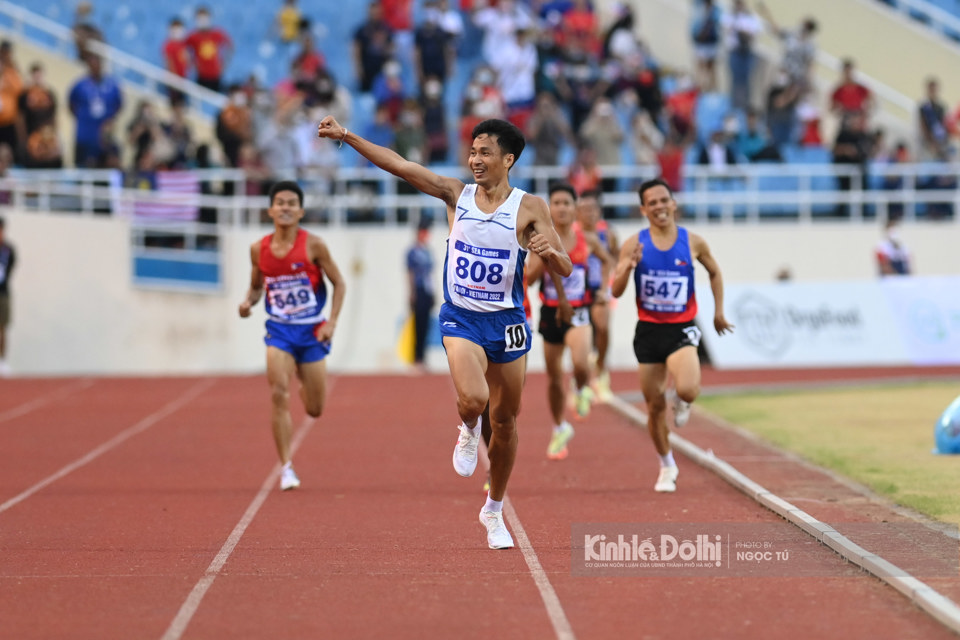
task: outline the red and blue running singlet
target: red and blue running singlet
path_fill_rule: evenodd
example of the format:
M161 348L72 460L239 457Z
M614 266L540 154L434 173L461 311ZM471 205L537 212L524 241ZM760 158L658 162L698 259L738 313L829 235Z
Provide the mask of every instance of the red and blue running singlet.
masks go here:
M282 258L276 257L270 249L272 234L262 238L258 266L264 278L266 311L271 320L289 324L317 324L323 320L322 313L326 300L326 288L321 269L314 263L308 259L307 250L308 233L304 229L299 229L293 248Z
M589 305L587 294L587 274L589 259L591 251L584 234L579 225L573 226L576 237L575 246L568 253L572 263L572 271L570 275L562 278L562 283L567 300L574 308ZM541 280L540 297L544 305L551 307L558 307L558 293L552 279L545 273Z
M634 275L639 320L657 323L683 323L693 321L697 312L694 282L694 267L690 249L688 231L679 226L675 244L663 252L653 244L649 229L644 229L638 234L639 241L643 246L642 260L636 267Z

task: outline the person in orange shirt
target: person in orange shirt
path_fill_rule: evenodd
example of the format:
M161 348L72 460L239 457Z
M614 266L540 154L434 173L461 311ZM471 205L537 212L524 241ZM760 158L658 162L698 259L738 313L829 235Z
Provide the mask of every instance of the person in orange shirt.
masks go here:
M23 80L12 58L12 44L5 39L0 45L0 144L6 143L14 150L18 149L17 124L19 110L18 105L20 95L23 89Z

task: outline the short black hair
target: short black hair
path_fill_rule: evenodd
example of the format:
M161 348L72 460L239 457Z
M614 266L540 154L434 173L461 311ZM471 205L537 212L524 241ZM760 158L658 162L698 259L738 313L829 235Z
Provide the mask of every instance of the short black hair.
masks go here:
M553 194L557 192L567 192L575 202L577 198L577 194L573 186L566 182L556 181L549 186L548 193L548 197L552 197Z
M673 196L673 191L667 182L661 178L653 178L655 179L648 180L642 183L638 189L641 205L644 205L644 193L650 189L659 186L665 187L672 198Z
M285 180L274 183L269 190L269 198L270 206L273 206L275 195L282 191L290 191L295 193L298 195L300 208L303 208L304 202L304 195L301 188L297 182L289 180Z
M518 160L525 146L525 139L519 128L507 121L499 119L489 119L481 122L474 127L471 135L473 139L481 135L497 136L497 144L504 154L514 154L514 166Z
M579 196L580 199L589 198L595 199L599 203L602 198L602 192L598 189L587 189L582 192Z

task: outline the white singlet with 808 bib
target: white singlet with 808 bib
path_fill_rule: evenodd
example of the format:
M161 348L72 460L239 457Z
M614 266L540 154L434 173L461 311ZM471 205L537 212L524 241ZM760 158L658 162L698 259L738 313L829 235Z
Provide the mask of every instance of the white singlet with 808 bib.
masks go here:
M524 251L517 242L517 214L524 192L515 188L503 204L492 214L485 213L477 207L475 199L476 185L466 185L459 198L448 242L444 278L445 300L461 308L482 312L492 312L522 307L522 275Z

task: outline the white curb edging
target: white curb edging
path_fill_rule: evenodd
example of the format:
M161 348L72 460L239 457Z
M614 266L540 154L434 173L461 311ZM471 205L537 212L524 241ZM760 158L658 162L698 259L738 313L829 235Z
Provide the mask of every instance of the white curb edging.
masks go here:
M699 465L712 471L762 505L793 524L833 550L840 556L891 586L936 620L956 633L960 633L960 606L910 574L879 556L870 552L839 533L830 525L819 520L764 488L731 465L688 440L671 432L669 436L671 445ZM606 404L640 426L646 426L647 415L619 397L614 396Z

